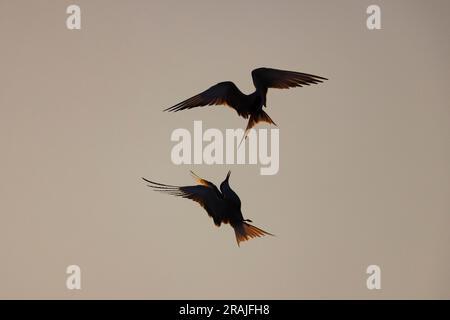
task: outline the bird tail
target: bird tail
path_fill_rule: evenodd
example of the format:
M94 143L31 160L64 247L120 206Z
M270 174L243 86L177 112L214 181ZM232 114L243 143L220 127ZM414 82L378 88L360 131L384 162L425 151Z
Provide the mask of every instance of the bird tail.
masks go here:
M257 113L252 113L250 116L245 132L241 141L241 142L247 138L248 133L257 123L261 122L265 122L277 126L276 124L265 111L261 110Z
M233 225L238 246L240 246L240 242L246 241L253 238L268 235L274 236L274 235L254 226L244 222L241 223L236 225Z

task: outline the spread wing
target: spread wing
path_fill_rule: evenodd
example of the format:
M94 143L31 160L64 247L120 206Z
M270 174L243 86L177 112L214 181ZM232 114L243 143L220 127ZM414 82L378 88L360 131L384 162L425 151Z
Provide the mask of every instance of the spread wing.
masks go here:
M219 83L200 93L171 107L164 110L164 111L175 112L187 109L204 106L213 105L227 105L239 112L243 107L245 105L247 96L240 91L234 83L229 81Z
M254 85L257 89L261 89L265 91L269 88L274 88L285 89L293 87L301 87L305 85L315 84L320 83L329 79L314 75L297 72L289 71L267 68L259 68L252 71L252 76Z
M218 192L217 188L213 185L216 189L204 185L186 186L175 186L163 184L151 181L147 179L141 178L149 184L147 185L157 191L167 193L171 195L177 196L185 198L190 199L200 204L207 212L210 217L213 218L214 222L217 226L220 226L222 219L219 208L223 204Z
M192 176L198 184L208 187L216 191L219 195L219 198L221 195L217 187L211 182L200 177L192 171L190 171L190 172Z

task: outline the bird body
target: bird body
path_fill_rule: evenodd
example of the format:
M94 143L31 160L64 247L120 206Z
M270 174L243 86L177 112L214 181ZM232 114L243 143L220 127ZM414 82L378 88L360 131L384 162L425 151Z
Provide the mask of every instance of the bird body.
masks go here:
M243 217L241 210L241 202L239 197L230 187L229 183L230 171L227 176L220 186L220 190L212 183L199 177L191 172L198 184L194 186L176 186L163 184L151 181L144 178L142 179L148 183L148 186L158 191L185 198L198 202L207 212L209 216L213 219L215 225L219 227L222 223L231 225L234 229L238 245L243 241L253 238L271 234L247 223L252 221Z
M242 93L234 83L230 81L221 82L198 94L171 107L164 110L165 111L173 112L200 107L214 105L226 105L232 108L242 117L249 120L247 126L244 136L245 138L249 130L255 126L258 122L265 122L271 124L276 125L269 115L263 111L263 106L267 108L267 92L269 88L287 89L288 88L320 83L328 79L318 76L304 73L267 68L259 68L252 71L252 77L255 88L255 91L249 95Z

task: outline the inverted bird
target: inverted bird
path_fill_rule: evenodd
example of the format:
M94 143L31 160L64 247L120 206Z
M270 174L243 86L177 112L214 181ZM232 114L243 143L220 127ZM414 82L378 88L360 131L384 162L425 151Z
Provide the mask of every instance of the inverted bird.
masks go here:
M244 137L246 137L249 130L255 126L258 122L265 122L276 126L275 122L262 110L262 106L267 107L267 102L266 98L268 89L270 88L287 89L293 87L301 87L307 85L320 83L329 79L322 77L304 73L267 68L258 68L252 71L252 75L253 83L256 89L254 92L248 95L242 93L234 83L229 81L221 82L198 94L171 107L163 111L175 112L192 108L213 105L226 105L232 108L242 117L249 120L245 132Z
M231 225L234 230L238 246L240 246L240 242L248 240L252 238L268 235L273 235L248 223L253 221L248 219L244 219L241 210L241 202L239 197L231 188L229 184L229 179L231 172L229 171L225 179L220 185L220 190L211 182L201 178L191 171L192 175L199 185L191 186L176 186L163 184L151 181L142 177L142 179L147 182L149 187L153 188L154 190L193 200L201 205L205 209L207 213L213 220L215 225L219 227L222 223Z

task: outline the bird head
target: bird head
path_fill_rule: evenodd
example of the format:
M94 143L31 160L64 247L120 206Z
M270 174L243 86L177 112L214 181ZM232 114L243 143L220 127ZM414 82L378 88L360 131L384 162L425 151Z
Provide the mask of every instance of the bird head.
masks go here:
M240 209L241 205L241 202L237 194L232 190L230 185L229 184L229 179L231 172L232 171L229 171L225 179L220 185L220 190L222 193L224 198L230 201L236 205L236 207Z
M228 189L230 188L229 183L229 178L231 173L231 169L230 171L228 171L227 175L224 181L221 183L220 188L222 191L226 189L224 188Z

